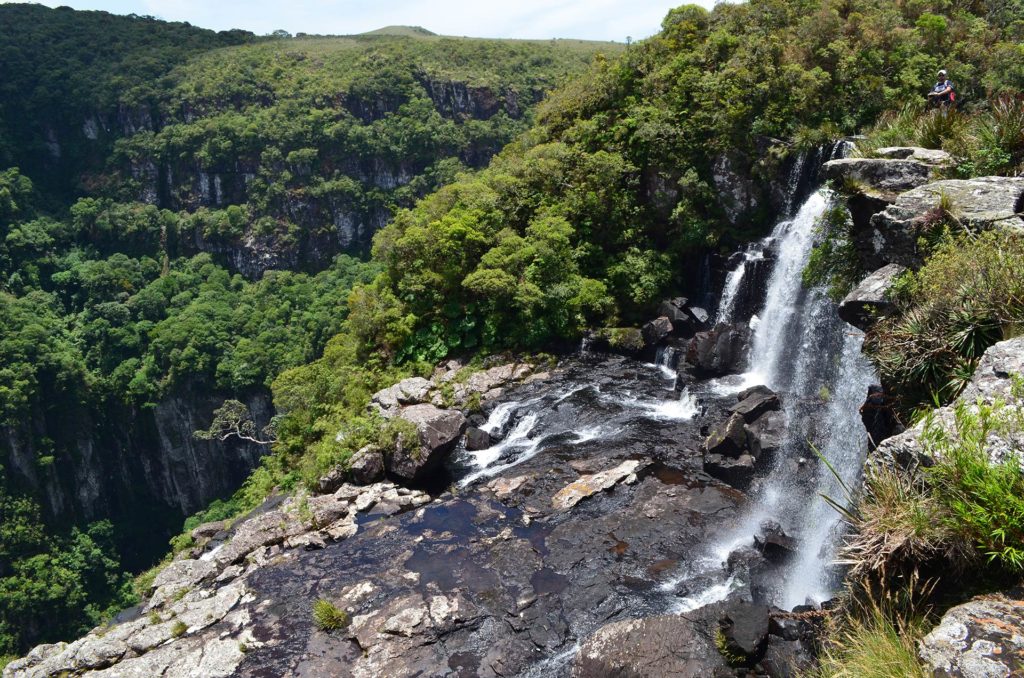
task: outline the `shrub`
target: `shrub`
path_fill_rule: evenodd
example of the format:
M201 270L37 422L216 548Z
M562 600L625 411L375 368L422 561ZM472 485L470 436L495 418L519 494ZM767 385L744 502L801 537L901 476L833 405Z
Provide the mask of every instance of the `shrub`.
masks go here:
M848 211L843 203L837 199L822 216L817 225L820 240L813 249L802 273L802 282L805 287L825 286L831 299L838 301L851 291L863 274L850 237L852 222Z
M179 620L172 627L170 632L172 637L177 638L183 636L187 632L188 628L187 624Z
M973 373L977 361L988 347L1015 332L1024 321L1024 236L1007 232L991 231L976 235L963 234L956 237L947 237L937 244L931 256L919 272L907 274L898 284L898 314L877 324L869 334L865 345L890 390L901 395L901 409L908 411L923 404L948 402L958 395Z
M329 632L343 628L347 626L349 622L349 616L345 611L341 610L329 601L325 599L319 599L313 604L312 611L313 619L316 626L322 630Z
M923 625L920 619L908 618L878 605L869 603L861 610L849 611L835 623L819 656L819 666L809 675L819 678L923 678L927 675L918 661L916 643L923 634Z

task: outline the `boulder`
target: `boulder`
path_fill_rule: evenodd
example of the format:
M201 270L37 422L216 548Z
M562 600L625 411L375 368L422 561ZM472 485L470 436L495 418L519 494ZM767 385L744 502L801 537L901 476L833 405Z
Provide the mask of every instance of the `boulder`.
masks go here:
M839 181L854 182L866 193L894 194L909 190L928 183L932 168L928 164L908 159L860 158L846 158L825 162L822 169L826 178Z
M370 484L383 480L385 467L383 454L379 447L369 445L360 449L352 456L349 466L349 474L354 482L362 484Z
M396 415L401 406L427 402L434 385L431 381L420 377L412 377L404 380L373 394L370 404L388 418Z
M742 454L737 457L729 457L718 454L705 454L703 464L703 469L709 475L739 490L747 490L754 476L756 460L749 454Z
M749 424L744 427L747 448L750 454L762 464L772 457L783 445L785 434L785 421L780 412L770 411L765 413Z
M466 429L465 438L465 446L467 450L472 451L487 449L493 445L491 434L484 430L475 426L471 426Z
M698 676L710 678L733 675L716 649L713 634L699 624L683 616L662 615L637 619L627 619L602 626L581 644L571 671L572 678L604 678L610 676Z
M678 297L666 300L661 303L658 311L660 315L667 318L674 324L685 325L691 320L690 316L686 309L688 302L687 297Z
M615 467L593 474L582 476L572 483L558 491L552 498L551 503L552 507L557 510L565 510L574 506L584 499L605 490L610 489L623 480L629 481L631 476L635 481L635 473L649 463L637 460L628 460Z
M951 213L966 228L977 231L997 228L1024 231L1024 219L1020 217L1024 195L1024 177L983 177L967 180L946 180L929 183L899 195L895 202L870 219L870 232L855 237L859 247L866 245L866 250L860 254L870 268L876 268L890 262L913 267L921 264L916 242L922 232L936 216L940 201L945 197L951 205Z
M809 672L815 664L816 652L800 640L788 641L776 636L769 636L764 654L759 665L769 678L797 678L801 676L814 675Z
M746 422L752 422L767 412L781 410L781 401L778 395L766 387L760 386L743 391L739 395L739 403L729 408L729 412L741 415Z
M947 611L939 623L922 641L919 647L919 656L933 675L953 678L986 678L1000 676L1017 676L1024 673L1024 590L1016 589L1011 591L976 597Z
M780 524L774 521L768 520L761 523L759 532L754 538L755 548L763 554L767 560L777 563L785 562L795 554L797 546L796 539L786 534Z
M1020 410L1024 405L1015 395L1014 377L1024 374L1024 336L996 343L985 352L970 382L954 403L933 411L932 421L955 439L956 433L955 409L963 403L972 409L977 401L989 404L999 401ZM869 467L883 466L912 472L919 468L934 465L934 459L927 453L921 440L926 421L921 421L916 426L882 441L866 461ZM1024 448L1024 434L1015 429L1009 430L993 430L986 440L986 452L993 463L1002 462L1010 453Z
M661 316L643 325L641 329L642 336L646 346L651 347L658 345L663 340L673 332L673 325L667 316Z
M747 435L745 429L745 424L743 416L739 414L732 414L728 420L713 429L705 442L706 453L736 458L747 449Z
M723 615L719 620L719 626L725 641L726 648L730 653L744 657L750 665L759 661L765 650L768 637L769 617L769 610L767 606L744 601L735 601L728 604Z
M839 304L838 314L844 321L862 330L868 330L876 320L893 312L894 305L888 298L888 294L896 278L906 271L906 268L898 264L889 264L877 270L861 281Z
M911 160L934 167L945 167L953 164L953 158L947 151L918 147L883 147L875 150L872 154L880 158Z
M721 376L740 372L744 368L750 337L750 328L745 324L718 323L712 330L697 333L687 345L686 362L690 369L696 376L705 377Z
M418 434L418 441L408 441L400 445L385 458L385 466L388 473L398 479L410 483L422 482L426 477L454 447L466 426L466 420L463 414L456 410L445 410L430 404L420 404L403 408L398 416L416 426Z

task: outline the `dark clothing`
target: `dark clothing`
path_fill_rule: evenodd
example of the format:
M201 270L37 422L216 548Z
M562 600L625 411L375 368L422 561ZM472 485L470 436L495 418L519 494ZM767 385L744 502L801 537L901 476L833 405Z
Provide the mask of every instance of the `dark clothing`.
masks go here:
M954 91L954 84L949 79L942 79L937 82L933 88L934 93L942 92L948 88L950 90L941 95L931 97L934 103L945 106L950 104L955 100Z

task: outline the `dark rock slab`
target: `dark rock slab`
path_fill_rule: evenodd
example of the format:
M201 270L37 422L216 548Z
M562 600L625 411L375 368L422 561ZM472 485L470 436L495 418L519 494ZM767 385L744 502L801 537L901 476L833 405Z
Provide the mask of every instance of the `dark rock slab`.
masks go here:
M488 432L475 426L470 426L466 429L465 438L465 445L467 450L473 451L487 449L493 445L492 437Z
M376 446L366 446L355 453L350 461L349 472L353 481L362 484L370 484L382 480L384 476L385 466L383 452Z
M705 448L708 453L728 457L738 457L747 448L747 435L744 428L745 424L742 414L733 414L727 421L714 428L705 442Z
M869 446L872 451L885 440L902 432L904 429L895 411L895 403L892 397L886 393L883 386L876 384L868 386L868 393L864 403L860 409L861 418L869 437Z
M731 457L718 454L706 454L704 460L703 466L705 473L739 490L744 490L748 488L755 474L755 467L756 461L754 457L748 454L742 454L737 457Z
M761 524L759 533L755 535L754 542L755 548L761 552L769 561L779 563L787 561L795 554L797 547L797 540L786 533L778 522L768 520Z
M744 657L751 666L761 659L767 644L769 621L769 608L765 605L742 601L735 601L728 604L723 615L719 620L719 626L725 640L726 647L730 653Z
M661 316L643 325L641 331L645 345L649 347L656 346L672 333L673 329L672 321L666 316Z
M860 282L839 304L838 315L846 322L862 330L867 330L880 318L890 314L895 307L888 297L888 293L897 277L906 271L905 267L898 264L888 264L872 273Z
M924 163L908 159L864 158L846 158L826 162L822 168L826 178L840 181L853 182L862 186L866 190L891 194L909 190L928 183L932 167Z
M770 411L763 414L744 428L747 440L747 448L750 454L756 458L760 463L767 463L783 445L785 434L785 423L783 415L776 411Z
M750 328L742 323L733 324L721 323L706 332L698 332L687 345L686 362L689 370L699 377L720 376L741 372L745 366L750 337Z
M735 405L730 408L729 412L741 415L746 422L753 422L767 412L781 410L781 401L778 395L765 387L761 386L759 390L749 389L740 395L746 395Z
M733 675L713 643L713 634L700 624L682 616L663 615L619 621L603 626L583 642L573 665L571 675L575 678L606 678L610 676L632 677L649 676L694 676L709 677Z

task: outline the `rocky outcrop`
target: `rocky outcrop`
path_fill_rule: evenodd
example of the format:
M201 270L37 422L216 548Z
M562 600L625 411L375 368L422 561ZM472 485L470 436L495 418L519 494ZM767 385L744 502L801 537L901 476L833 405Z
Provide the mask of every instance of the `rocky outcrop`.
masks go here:
M686 337L692 337L695 332L707 329L710 317L706 309L692 303L685 297L675 297L662 302L659 307L659 313L670 322L673 333Z
M253 630L252 619L260 603L250 583L252 575L273 564L289 563L301 552L319 548L354 536L360 529L355 517L360 514L380 516L394 515L426 504L431 499L425 494L384 483L361 488L344 485L331 495L272 500L229 530L217 530L192 551L184 553L155 576L145 606L123 622L97 628L75 642L38 646L24 658L7 665L2 675L6 678L31 678L80 673L125 678L164 675L207 677L236 675L249 650L260 647L266 640Z
M930 165L910 159L846 158L826 162L823 166L823 172L828 179L846 182L846 188L853 184L863 191L874 194L889 195L895 194L915 188L928 182L933 168Z
M619 621L604 626L590 636L581 646L572 669L572 678L602 678L608 676L691 676L722 677L734 675L716 649L712 634L686 616L664 615Z
M891 313L894 307L888 297L889 291L897 277L905 272L906 268L897 264L889 264L872 273L860 282L838 305L838 314L844 321L862 330L867 330L879 319Z
M719 376L741 372L744 368L751 335L749 326L744 323L719 323L711 330L697 333L687 345L684 369L698 377Z
M427 403L440 407L466 408L469 404L481 405L500 397L506 387L524 380L534 372L534 366L528 363L507 363L476 371L465 369L459 361L451 360L442 364L429 379L418 377L408 378L392 386L377 392L371 398L371 407L387 418L397 416L404 407Z
M1015 380L1024 374L1024 337L996 343L986 351L967 387L953 404L934 410L933 416L910 429L883 441L868 459L868 466L887 466L911 471L934 465L934 460L922 442L922 434L926 425L936 426L955 441L957 434L955 410L960 403L975 411L977 401L990 405L998 401L1013 409L1024 407L1018 396ZM1001 462L1010 451L1024 449L1024 434L1011 427L1008 431L1003 427L994 427L986 439L985 448L992 462Z
M422 483L454 447L466 426L466 418L460 411L442 409L430 404L425 403L405 407L398 413L397 417L414 425L418 434L418 441L400 441L396 447L385 455L385 467L388 474L406 483Z
M729 419L712 429L704 444L703 469L710 475L738 489L746 489L758 470L765 468L781 445L784 432L783 419L777 412L781 407L781 401L777 395L765 386L756 386L745 390L739 394L737 403L728 409Z
M951 166L954 162L953 158L947 151L936 149L928 149L920 147L883 147L874 150L873 155L879 158L910 160L938 168Z
M1024 209L1024 177L982 177L968 180L947 180L930 183L900 194L892 204L871 217L869 229L855 234L855 241L864 264L870 269L893 263L911 267L920 266L921 258L917 248L917 240L931 224L945 217L940 206L945 201L950 216L963 227L970 230L1005 229L1024 231L1024 218L1020 217Z
M927 668L937 676L945 678L990 678L1016 676L1024 673L1024 591L1017 589L1008 592L979 596L946 612L937 626L926 635L919 646L919 656Z
M581 501L599 492L610 489L620 482L632 483L637 481L637 472L649 465L650 461L628 460L615 467L593 474L582 476L572 483L556 493L552 498L552 507L558 510L566 510L573 507Z

